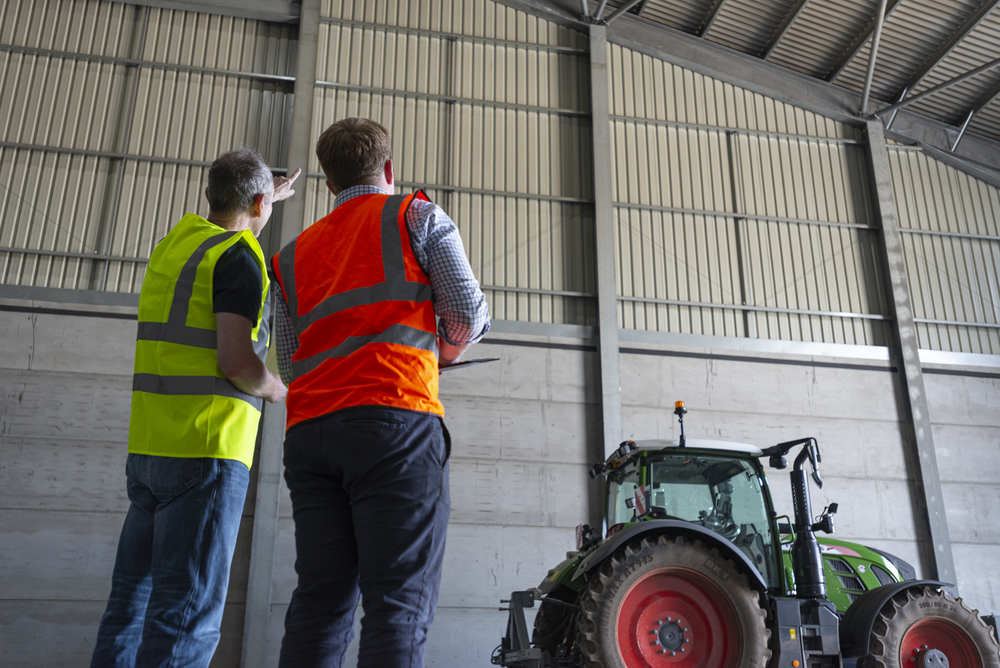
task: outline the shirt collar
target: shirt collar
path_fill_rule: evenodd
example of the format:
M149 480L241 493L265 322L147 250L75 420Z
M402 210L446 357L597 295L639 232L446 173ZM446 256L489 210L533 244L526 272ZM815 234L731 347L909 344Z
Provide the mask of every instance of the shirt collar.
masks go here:
M366 184L362 184L350 187L338 194L335 200L334 207L335 208L355 197L372 194L389 194L377 186Z

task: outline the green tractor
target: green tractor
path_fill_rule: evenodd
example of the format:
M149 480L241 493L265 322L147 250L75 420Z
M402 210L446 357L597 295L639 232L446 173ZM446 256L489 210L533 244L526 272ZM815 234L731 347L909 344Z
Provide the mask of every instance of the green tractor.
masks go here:
M604 536L586 525L577 528L577 550L551 571L537 589L511 593L507 632L491 663L512 668L812 668L1000 668L1000 649L994 617L982 617L944 590L952 585L933 580L916 580L913 567L893 555L856 544L816 537L817 530L832 534L835 503L813 518L806 464L820 487L820 453L816 439L806 438L765 448L729 442L684 440L683 402L676 402L681 428L679 441L626 441L605 461L592 468L591 477L606 476ZM799 447L791 475L795 522L776 515L760 458L779 470L787 467L786 454ZM524 611L541 601L529 642Z

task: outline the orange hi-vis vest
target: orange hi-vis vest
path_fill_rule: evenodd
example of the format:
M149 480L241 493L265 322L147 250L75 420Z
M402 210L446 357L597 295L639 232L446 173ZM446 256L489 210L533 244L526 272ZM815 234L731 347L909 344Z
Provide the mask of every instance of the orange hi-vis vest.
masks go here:
M299 346L291 360L291 380L286 401L287 427L350 407L381 406L445 415L438 397L438 367L436 325L430 280L415 258L405 220L406 210L416 197L428 201L422 191L410 196L369 194L352 198L303 232L273 257L273 268L285 298Z

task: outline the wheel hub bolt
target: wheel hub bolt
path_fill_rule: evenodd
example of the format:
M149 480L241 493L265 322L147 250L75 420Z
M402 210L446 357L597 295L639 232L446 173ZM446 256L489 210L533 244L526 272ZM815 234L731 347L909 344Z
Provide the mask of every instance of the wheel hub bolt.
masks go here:
M684 629L678 624L672 621L668 621L661 625L657 631L657 641L660 646L664 648L664 652L669 651L674 651L681 648L682 645L689 640L684 635Z

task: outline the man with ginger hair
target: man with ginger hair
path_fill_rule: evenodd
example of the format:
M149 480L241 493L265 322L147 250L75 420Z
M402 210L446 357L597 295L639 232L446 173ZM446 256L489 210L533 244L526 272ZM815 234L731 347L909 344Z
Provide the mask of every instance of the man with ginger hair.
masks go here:
M449 439L438 394L438 368L452 364L490 329L486 300L472 272L455 223L422 193L395 196L389 133L375 121L349 117L328 127L315 148L335 201L334 210L306 230L274 256L272 263L277 282L278 366L283 380L289 385L284 463L295 523L297 585L287 612L279 665L287 668L340 667L353 634L354 613L360 594L364 609L358 668L422 668L425 640L436 609L450 506L448 476Z

